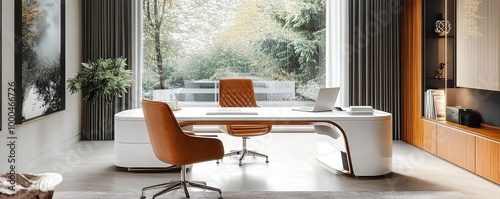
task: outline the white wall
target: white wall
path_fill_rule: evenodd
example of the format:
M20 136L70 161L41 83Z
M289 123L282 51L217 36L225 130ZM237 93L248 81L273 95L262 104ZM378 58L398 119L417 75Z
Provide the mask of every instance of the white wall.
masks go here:
M16 161L18 169L17 172L30 172L22 170L22 166L53 148L69 140L73 140L78 139L80 133L81 119L81 109L80 94L75 95L71 95L66 90L66 109L27 123L16 126L16 133L18 137L17 144ZM7 150L6 141L7 113L7 96L8 82L14 82L14 5L15 0L2 0L2 97L2 132L0 135L0 149L1 153L0 166L0 172L7 171ZM80 70L82 61L81 22L81 0L66 0L66 38L65 42L66 62L66 78L73 77Z

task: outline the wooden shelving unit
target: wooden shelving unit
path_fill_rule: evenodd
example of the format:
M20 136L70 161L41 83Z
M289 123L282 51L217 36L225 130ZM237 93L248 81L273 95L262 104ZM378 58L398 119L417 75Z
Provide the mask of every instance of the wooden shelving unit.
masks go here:
M441 61L436 55L440 53L439 49L444 50L441 42L445 39L434 34L432 24L436 19L435 13L442 12L443 0L403 0L402 67L402 139L406 142L447 160L496 183L500 184L500 128L487 125L483 125L479 128L472 128L450 122L422 118L424 107L424 98L423 93L430 88L447 88L454 87L456 46L448 47L448 80L433 79L433 73ZM448 9L454 12L448 14L448 18L455 17L455 0L448 0ZM456 38L453 31L447 38L447 44L455 45ZM452 30L456 28L454 18L452 22Z

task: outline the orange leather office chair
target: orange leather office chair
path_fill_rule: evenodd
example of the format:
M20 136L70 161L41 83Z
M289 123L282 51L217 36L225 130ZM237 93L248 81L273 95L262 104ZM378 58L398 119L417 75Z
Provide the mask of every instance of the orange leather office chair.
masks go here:
M183 188L186 198L190 197L186 186L191 186L219 192L220 198L222 198L222 194L220 189L189 181L186 180L186 165L205 161L222 159L224 152L222 141L214 138L198 137L191 132L184 132L179 125L169 106L165 103L156 101L146 100L142 100L142 107L149 136L155 155L159 160L172 165L181 165L181 179L178 181L173 181L166 183L146 187L142 189L142 194L141 199L145 199L144 192L149 189L164 188L163 190L155 194L153 198L173 190Z
M240 78L228 78L219 80L219 107L259 107L256 102L256 101L252 79ZM242 150L232 151L223 156L240 155L239 166L242 166L242 159L247 155L252 155L266 158L266 163L268 163L268 156L254 151L248 151L246 145L246 140L253 136L258 136L266 134L273 129L271 125L226 125L219 128L230 135L237 137L242 137L243 142L243 146Z

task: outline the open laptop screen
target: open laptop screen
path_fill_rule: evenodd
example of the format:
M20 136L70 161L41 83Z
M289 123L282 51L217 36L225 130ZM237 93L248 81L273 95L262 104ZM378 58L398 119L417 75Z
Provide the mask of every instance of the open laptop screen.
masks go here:
M337 97L339 93L340 87L333 87L331 88L320 88L319 92L318 93L314 107L303 107L296 109L291 109L294 110L301 111L316 112L325 111L329 111L333 110Z

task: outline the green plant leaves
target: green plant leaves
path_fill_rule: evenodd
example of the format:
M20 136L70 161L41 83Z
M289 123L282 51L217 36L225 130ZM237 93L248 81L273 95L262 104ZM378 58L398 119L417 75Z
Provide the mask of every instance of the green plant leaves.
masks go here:
M109 102L115 97L121 97L123 93L127 93L127 88L129 88L134 81L131 70L125 70L126 62L126 58L119 57L114 59L110 58L106 59L101 58L95 61L90 61L87 63L82 63L83 69L74 78L70 78L67 80L68 84L68 89L72 95L73 94L81 90L83 91L83 101L87 103L92 102L101 97L105 99Z

